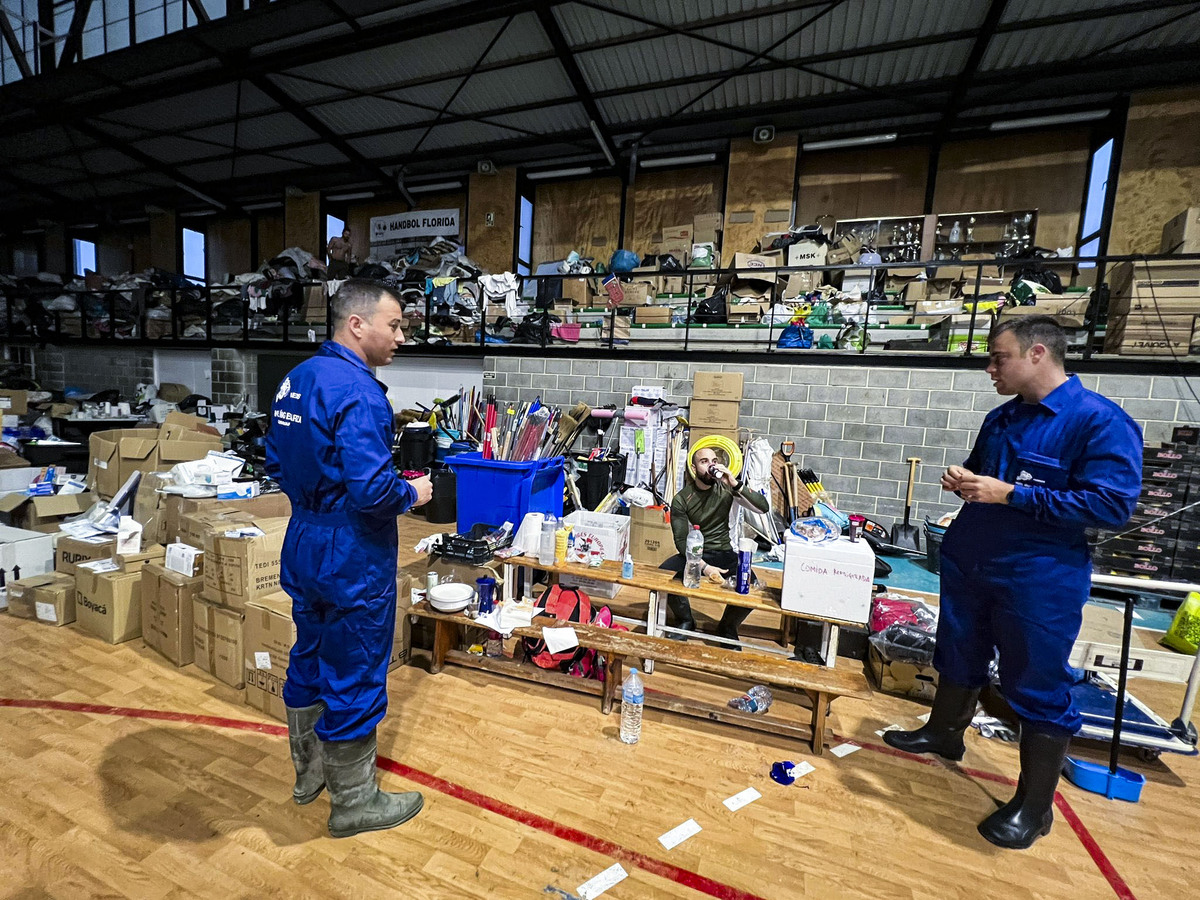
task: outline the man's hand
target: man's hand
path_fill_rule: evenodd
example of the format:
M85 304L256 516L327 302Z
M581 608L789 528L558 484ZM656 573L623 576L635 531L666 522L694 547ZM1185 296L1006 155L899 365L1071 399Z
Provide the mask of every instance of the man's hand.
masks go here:
M955 492L959 491L961 482L964 476L968 476L972 474L966 469L960 466L950 465L941 478L941 486L944 491Z
M703 575L710 581L714 583L722 583L729 570L706 564L703 570Z
M432 484L429 477L424 475L408 482L417 491L417 500L414 502L413 507L419 507L429 502L432 497Z
M958 491L964 500L978 503L1007 504L1009 496L1014 489L1013 485L995 478L973 474L964 470L965 474L958 480Z
M732 490L737 490L737 481L727 468L719 464L715 464L712 468L712 472L718 476L718 481L725 484Z

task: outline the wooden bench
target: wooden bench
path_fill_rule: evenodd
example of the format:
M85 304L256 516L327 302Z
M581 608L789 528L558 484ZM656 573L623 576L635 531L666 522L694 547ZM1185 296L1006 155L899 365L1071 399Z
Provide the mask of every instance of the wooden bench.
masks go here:
M570 626L575 629L580 646L595 650L605 659L605 682L579 678L512 660L478 657L457 649L463 627L480 627L464 615L442 614L419 602L409 612L436 623L431 671L438 674L448 662L601 696L601 712L609 714L621 688L625 657L656 661L693 670L803 691L812 706L807 725L772 713L754 714L647 688L645 705L651 707L777 734L786 734L809 741L814 755L823 754L828 703L838 696L868 699L873 695L865 675L749 651L736 652L693 641L686 643L648 635L551 620L543 616L535 619L535 625L513 629L516 636L540 638L542 626Z

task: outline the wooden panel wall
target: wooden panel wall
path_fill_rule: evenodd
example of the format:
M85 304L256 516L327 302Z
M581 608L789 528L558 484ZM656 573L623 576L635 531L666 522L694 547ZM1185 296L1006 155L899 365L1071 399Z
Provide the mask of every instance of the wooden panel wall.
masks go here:
M641 255L660 252L661 232L664 227L691 224L696 215L722 212L724 169L720 166L705 166L678 170L655 170L639 172L634 183L627 192L626 217L626 245Z
M1200 205L1200 89L1181 89L1170 91L1137 94L1132 98L1125 137L1109 249L1111 254L1159 253L1163 224L1188 207Z
M258 251L259 259L254 261L253 268L257 269L268 260L276 256L290 245L285 243L285 234L284 217L282 213L271 215L263 215L258 217Z
M534 202L534 216L531 263L536 267L540 263L564 258L570 251L575 250L586 256L594 257L607 263L611 255L617 248L619 234L622 184L619 178L607 177L575 181L542 184L537 187Z
M791 223L791 206L795 190L797 137L794 133L777 134L774 141L768 144L755 144L749 139L736 139L731 142L725 203L722 260L729 261L734 252L751 250L765 233L787 229Z
M366 202L349 206L344 220L352 232L351 239L355 254L361 262L370 255L370 218L398 214L408 211L407 205L400 199L395 200ZM417 196L415 210L456 209L460 210L460 223L466 210L467 196L465 191L460 190L452 192Z
M516 190L517 174L515 168L504 168L491 175L471 174L469 184L469 205L467 215L466 252L473 261L492 272L510 271L513 266L515 242ZM488 224L488 214L492 215L492 225Z
M250 220L242 218L227 218L221 217L210 220L206 232L206 251L208 268L210 279L216 283L227 283L227 276L243 274L255 268L251 259L250 232Z
M920 215L923 211L930 150L925 146L885 146L807 153L801 151L796 224L808 224L827 214L839 219L910 215Z
M315 255L323 255L323 246L321 245L322 225L320 213L321 207L319 192L289 192L285 199L285 245L282 249L297 247Z
M150 234L150 265L175 273L180 267L180 235L174 210L155 209L149 210L150 216L149 228Z
M1087 128L1003 136L947 143L940 154L933 210L939 213L1030 208L1039 209L1036 242L1041 247L1074 246L1076 242L1087 170L1090 134Z

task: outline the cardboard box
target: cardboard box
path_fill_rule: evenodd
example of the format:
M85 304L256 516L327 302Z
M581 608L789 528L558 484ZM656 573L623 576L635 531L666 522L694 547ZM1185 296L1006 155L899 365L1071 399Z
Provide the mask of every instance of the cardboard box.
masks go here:
M688 423L694 427L724 430L737 429L740 407L739 401L725 400L701 400L692 400L688 415Z
M852 542L845 538L820 544L809 543L789 532L786 541L781 603L783 609L803 613L822 619L854 623L866 623L869 617L876 557L866 541Z
M159 488L163 485L164 473L144 473L135 496L133 512L133 518L142 525L145 539L162 544L166 544L166 509L168 494L160 493Z
M72 576L76 573L78 564L94 560L111 558L115 556L116 541L114 537L75 538L65 534L59 534L55 546L55 571Z
M254 520L251 515L223 508L211 508L182 515L179 519L177 540L199 549L203 550L209 535L214 532L228 530L235 527L252 524Z
M669 519L669 510L664 507L644 508L632 507L630 511L630 552L635 563L656 568L677 552Z
M397 605L396 622L391 655L389 659L388 672L408 663L411 657L412 640L411 635L411 624L408 613L412 603L412 577L408 572L399 571L397 575Z
M8 582L8 614L21 618L31 619L57 626L65 625L74 622L76 618L74 577L52 573Z
M141 636L141 608L140 595L142 578L140 573L113 572L98 574L79 569L75 576L77 622L82 629L111 644L121 643Z
M579 589L593 599L598 598L613 599L621 589L621 584L590 577L583 574L564 573L559 576L559 583L564 587L573 587ZM580 573L586 572L586 568L581 566Z
M121 571L128 573L138 573L147 565L152 563L161 565L165 558L165 548L160 544L149 544L137 553L125 554L117 554L115 558L120 567Z
M590 306L593 293L588 279L580 278L578 279L563 279L562 284L562 298L576 307L585 307Z
M1191 207L1178 214L1164 225L1160 250L1163 254L1191 254L1200 253L1200 207Z
M244 610L243 651L245 692L245 703L281 721L286 721L286 710L282 695L283 687L286 681L291 649L296 639L296 631L292 616L292 600L286 593L278 591L248 602Z
M1064 328L1082 328L1092 296L1090 292L1073 292L1069 294L1046 297L1040 296L1036 298L1036 306L1004 306L999 314L1001 318L1038 315L1052 316Z
M188 578L203 577L203 552L204 551L182 542L175 542L167 546L163 565L169 570Z
M743 397L744 387L744 375L739 372L696 372L693 381L693 398L700 400L740 401Z
M98 498L90 492L40 497L31 497L21 492L14 492L0 496L0 523L29 530L55 533L66 518L85 512Z
M765 301L755 301L751 302L740 302L727 305L727 323L732 324L749 324L761 322L769 312L771 304Z
M202 595L206 599L238 610L251 600L280 590L280 558L288 519L272 519L262 518L253 520L253 524L265 533L255 537L231 537L219 529L209 533L205 541L204 586Z
M868 664L873 677L881 691L922 700L932 701L936 692L939 675L932 665L924 666L906 662L889 662L884 660L877 649L871 646L868 653Z
M0 390L0 415L25 415L28 411L28 392L21 390Z
M622 305L627 306L642 307L657 296L657 285L646 281L634 281L623 286L625 299Z
M0 575L5 583L14 580L47 574L54 571L54 550L53 537L47 534L0 525ZM3 600L4 591L0 589L0 600Z
M193 630L193 652L194 662L197 667L232 687L241 689L244 685L243 642L244 615L240 612L223 607L197 597L192 600Z
M301 320L308 323L322 323L326 321L328 316L328 304L323 284L304 286L304 299L305 305L302 313Z
M694 217L692 225L693 229L693 243L716 243L718 239L718 234L723 228L722 216L721 212L699 214Z
M787 265L791 267L825 266L828 256L828 245L820 242L809 240L803 240L790 245L787 252Z
M96 432L89 437L89 459L88 484L104 499L111 499L134 471L148 472L158 470L158 434L156 430L145 428L130 429L118 429Z
M619 562L623 561L629 542L629 517L585 511L575 511L564 518L564 523L574 529L576 551L580 553L587 553L594 549L601 549L604 559Z
M192 604L202 585L202 579L182 576L156 563L150 563L141 570L141 600L142 634L146 646L154 650L177 666L186 666L194 661L193 615Z
M670 324L672 311L669 306L644 305L636 307L634 311L634 319L637 324Z
M683 225L664 226L662 230L662 244L685 244L690 247L693 242L693 236L694 232L692 223ZM681 258L679 262L685 262Z

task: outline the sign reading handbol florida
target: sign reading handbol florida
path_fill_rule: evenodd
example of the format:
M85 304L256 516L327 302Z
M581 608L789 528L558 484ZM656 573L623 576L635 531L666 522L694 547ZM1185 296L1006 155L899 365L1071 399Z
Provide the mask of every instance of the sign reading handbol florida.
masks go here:
M441 236L456 237L460 234L460 209L442 209L438 210L420 210L390 216L374 217L370 218L370 241L372 256L385 257L400 249L417 246L429 238Z

